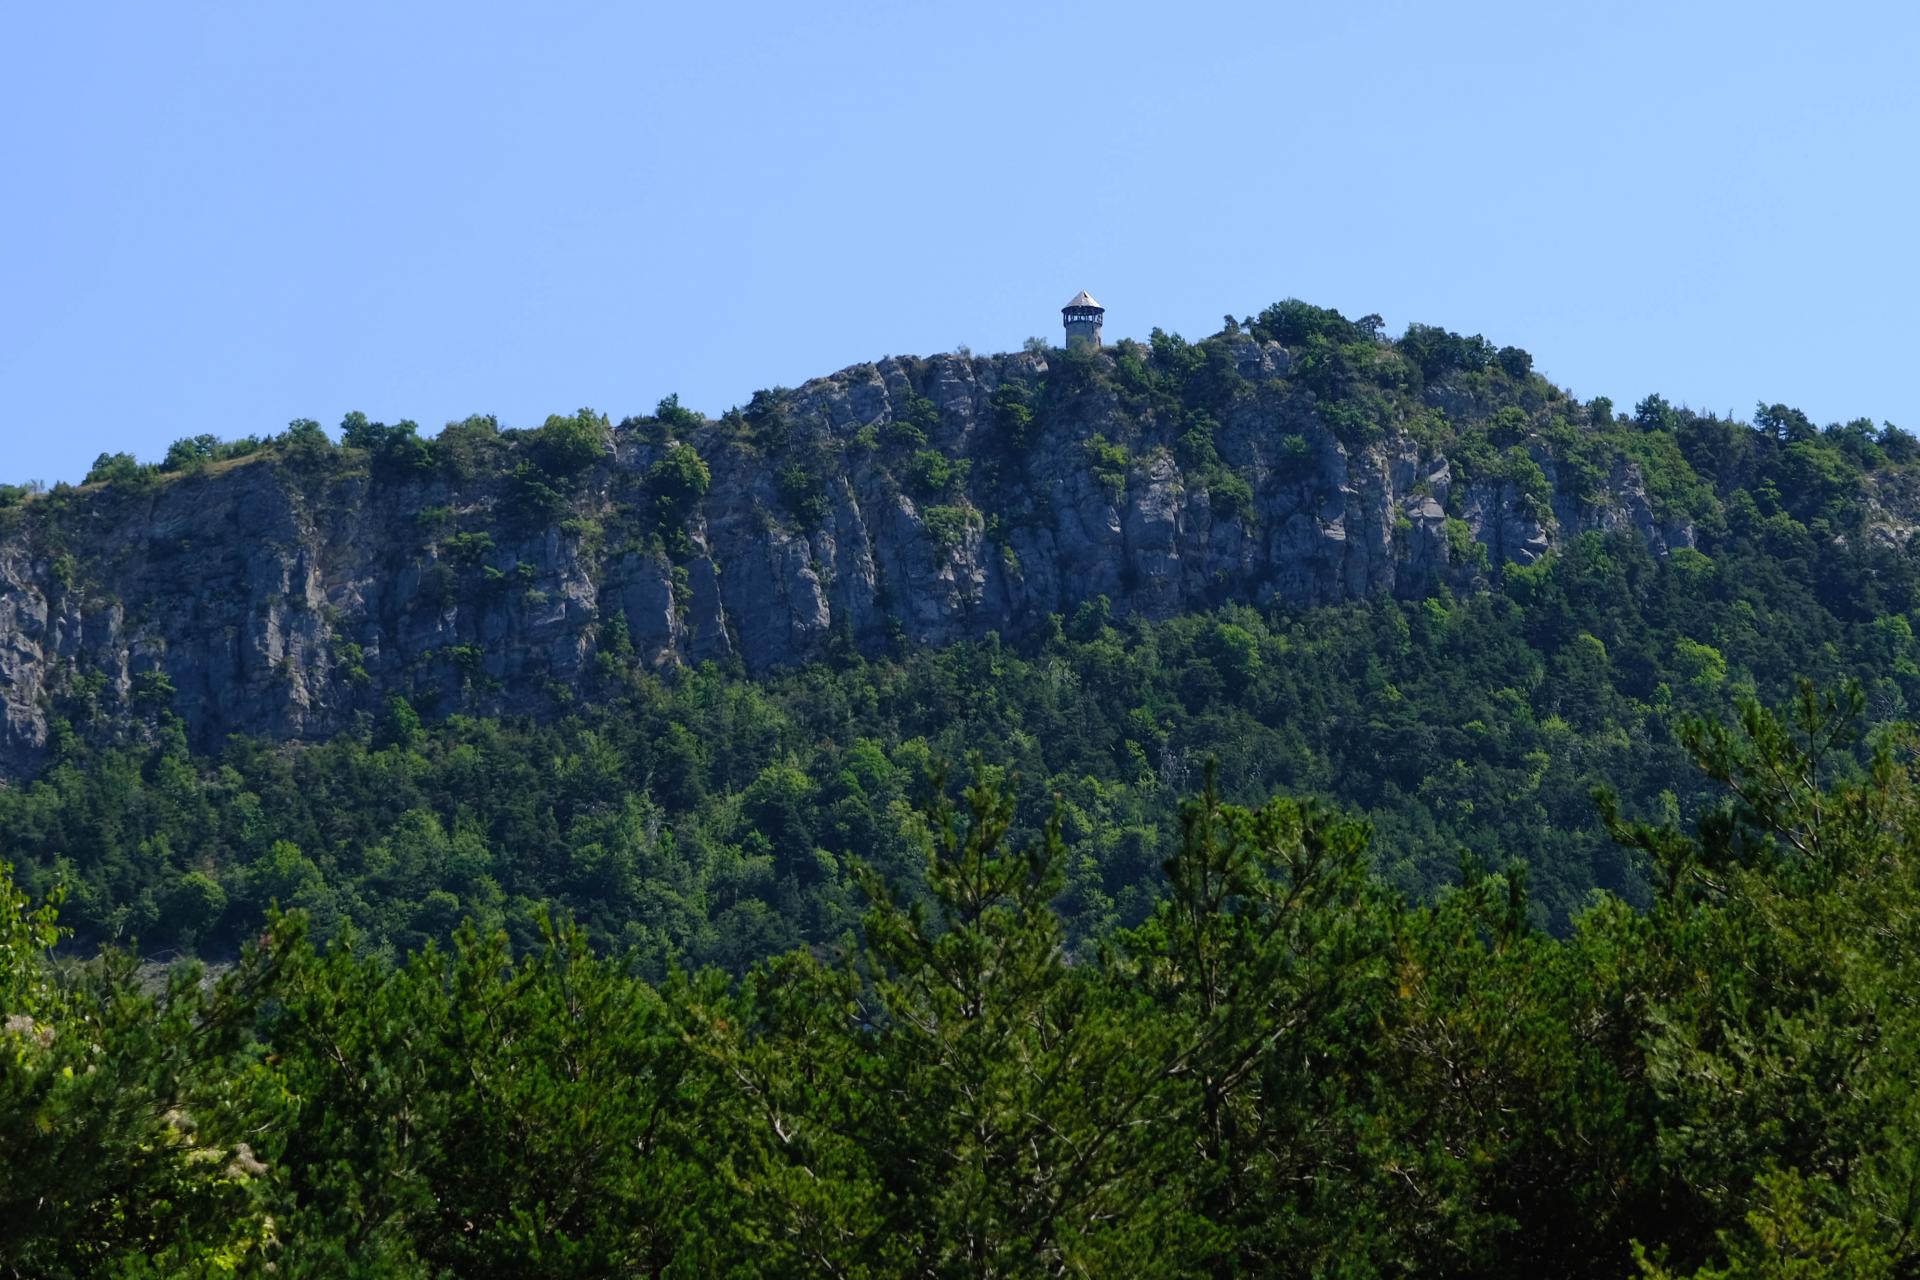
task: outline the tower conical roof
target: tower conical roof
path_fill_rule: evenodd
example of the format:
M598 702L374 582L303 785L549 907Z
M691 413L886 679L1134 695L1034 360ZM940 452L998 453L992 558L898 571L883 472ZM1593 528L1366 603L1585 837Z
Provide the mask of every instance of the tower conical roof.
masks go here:
M1105 310L1086 291L1081 290L1062 310L1072 309L1089 308L1099 310Z

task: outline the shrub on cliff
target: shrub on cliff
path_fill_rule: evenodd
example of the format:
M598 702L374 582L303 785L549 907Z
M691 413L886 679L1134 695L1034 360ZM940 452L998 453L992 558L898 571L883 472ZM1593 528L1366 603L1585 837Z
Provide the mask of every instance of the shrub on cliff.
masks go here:
M675 442L667 446L662 457L648 469L647 480L652 499L654 521L663 532L680 531L710 487L712 474L697 450L689 444Z
M550 416L542 426L533 433L532 448L535 460L544 471L556 478L571 477L591 466L607 452L610 440L609 422L605 416L585 407L572 416Z

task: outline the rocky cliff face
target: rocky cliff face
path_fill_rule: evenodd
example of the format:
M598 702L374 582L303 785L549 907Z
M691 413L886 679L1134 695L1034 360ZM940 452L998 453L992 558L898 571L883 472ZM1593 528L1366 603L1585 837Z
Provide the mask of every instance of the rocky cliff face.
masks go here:
M359 450L305 458L270 453L196 474L55 493L14 509L0 528L0 774L19 777L43 763L58 733L149 733L170 709L202 746L236 732L276 739L318 738L356 725L398 693L437 709L540 710L587 690L600 658L666 668L712 660L762 670L848 650L1021 632L1103 595L1115 613L1164 616L1232 601L1295 606L1486 585L1504 562L1529 562L1584 530L1628 528L1659 552L1693 542L1691 524L1653 510L1634 464L1618 457L1601 488L1561 483L1552 453L1535 439L1522 444L1551 493L1480 466L1470 475L1413 419L1336 433L1322 404L1294 383L1288 349L1233 334L1214 343L1225 385L1207 418L1134 391L1112 352L1085 360L1035 354L882 360L759 399L749 413L695 426L646 420L609 430L600 462L547 487L561 505L528 502L530 443L511 434L478 450L479 463L389 474ZM677 433L705 459L712 485L690 511L663 525L655 469ZM1487 411L1439 386L1423 403L1458 420ZM1523 400L1521 410L1539 419L1555 406Z

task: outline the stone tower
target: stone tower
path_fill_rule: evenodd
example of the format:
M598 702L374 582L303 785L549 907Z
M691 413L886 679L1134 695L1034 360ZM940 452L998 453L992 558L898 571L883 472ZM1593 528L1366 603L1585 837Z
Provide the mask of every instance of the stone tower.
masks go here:
M1087 292L1081 290L1062 310L1067 349L1072 349L1083 346L1090 346L1097 350L1101 345L1101 329L1104 310Z

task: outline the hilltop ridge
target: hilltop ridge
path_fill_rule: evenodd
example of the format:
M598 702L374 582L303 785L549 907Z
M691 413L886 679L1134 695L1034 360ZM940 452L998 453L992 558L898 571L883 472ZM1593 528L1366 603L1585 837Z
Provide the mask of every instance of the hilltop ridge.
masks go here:
M1484 590L1585 533L1625 532L1664 556L1723 526L1728 493L1767 468L1824 466L1816 481L1865 494L1848 535L1901 544L1909 531L1911 437L1789 422L1757 429L1687 413L1651 396L1630 420L1605 401L1580 402L1532 372L1527 353L1419 325L1391 342L1373 324L1290 301L1195 344L1164 334L1095 351L893 357L755 396L747 407L710 420L669 401L618 426L587 410L523 432L471 418L426 441L412 428L350 419L338 448L310 422L241 450L185 441L168 472L104 457L92 484L0 508L0 775L32 773L62 733L141 734L170 712L199 746L233 735L317 739L362 723L398 694L429 710L535 711L565 701L598 656L616 650L658 670L711 661L759 672L839 654L1030 632L1096 601L1116 617L1161 618L1235 602L1292 609L1372 597Z

